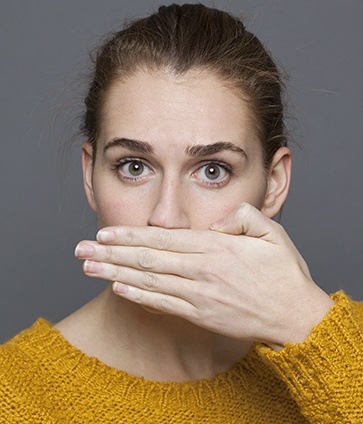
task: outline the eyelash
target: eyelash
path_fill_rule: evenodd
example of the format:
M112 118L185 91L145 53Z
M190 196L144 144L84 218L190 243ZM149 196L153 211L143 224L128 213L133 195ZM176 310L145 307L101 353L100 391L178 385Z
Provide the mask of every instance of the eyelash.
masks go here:
M220 187L228 182L230 177L234 172L233 168L229 164L215 160L211 160L200 165L197 170L193 172L193 175L204 168L208 166L217 166L223 169L227 173L227 177L222 180L217 182L209 181L203 181L203 184L207 185L207 186L216 188ZM110 168L116 173L118 177L125 181L130 182L142 181L143 177L137 177L139 176L131 177L127 176L123 174L120 169L125 165L133 162L141 164L150 170L150 166L143 160L139 158L131 157L126 157L121 159Z
M141 158L128 157L124 157L126 158L123 158L118 161L113 165L112 166L112 170L116 173L118 177L125 181L130 182L141 180L143 178L137 176L133 177L127 176L121 173L121 169L124 165L133 163L134 162L142 165L150 169L150 167L145 161L140 159Z
M224 162L221 162L217 160L212 160L214 161L210 161L206 162L199 167L193 174L197 173L199 171L208 166L217 166L225 171L227 175L222 181L215 182L211 181L203 181L203 185L204 184L212 188L218 188L225 185L228 181L229 181L230 177L234 172L233 168L228 164Z

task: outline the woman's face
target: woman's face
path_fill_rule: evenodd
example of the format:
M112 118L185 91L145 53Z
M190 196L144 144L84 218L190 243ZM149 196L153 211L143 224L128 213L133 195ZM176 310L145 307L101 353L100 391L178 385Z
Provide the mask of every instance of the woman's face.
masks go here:
M164 73L138 72L122 82L114 83L107 93L102 114L102 124L97 146L97 153L92 167L92 147L87 141L83 146L83 161L86 191L92 208L98 213L99 227L124 225L131 226L158 226L168 228L208 229L211 223L226 216L234 210L242 200L263 210L269 181L263 165L263 152L253 127L247 104L222 84L218 78L208 73L189 73L181 78Z

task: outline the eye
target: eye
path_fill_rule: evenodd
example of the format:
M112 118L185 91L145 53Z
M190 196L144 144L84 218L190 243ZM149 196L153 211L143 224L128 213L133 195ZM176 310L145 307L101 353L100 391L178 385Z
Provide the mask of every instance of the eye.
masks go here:
M226 184L229 180L232 173L232 168L228 165L223 163L213 162L209 162L200 167L194 174L197 180L210 186L220 186Z
M124 169L124 172L125 171L132 176L139 176L143 173L144 169L144 166L142 162L134 161L131 162L127 164L128 165L123 167L127 169Z
M220 167L215 165L216 164L208 164L210 165L206 165L204 169L204 173L207 178L211 180L217 180L219 176L220 178L221 172L221 171Z
M118 176L122 179L128 181L135 181L140 180L152 174L152 171L148 165L144 162L139 159L128 158L124 158L119 161L113 168L117 171Z

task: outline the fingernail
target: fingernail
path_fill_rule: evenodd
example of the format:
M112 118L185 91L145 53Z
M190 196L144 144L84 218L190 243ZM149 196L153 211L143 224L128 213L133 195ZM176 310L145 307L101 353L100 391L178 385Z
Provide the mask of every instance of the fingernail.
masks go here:
M213 223L212 224L210 227L211 230L223 227L226 223L226 218L223 218Z
M112 286L114 293L119 294L125 294L129 291L129 287L125 284L118 282L114 282Z
M84 263L84 271L88 273L97 274L101 273L103 269L102 265L100 263L93 261L86 260Z
M102 242L110 242L114 240L115 239L115 235L114 231L106 230L100 230L97 235L97 241Z
M92 245L82 244L78 244L75 249L75 256L81 258L87 258L92 257L95 253L95 249Z

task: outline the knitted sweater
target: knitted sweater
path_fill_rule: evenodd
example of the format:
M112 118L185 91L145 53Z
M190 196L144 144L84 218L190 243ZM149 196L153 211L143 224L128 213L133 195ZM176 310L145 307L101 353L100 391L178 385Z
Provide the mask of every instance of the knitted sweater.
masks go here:
M44 319L37 320L33 325L0 347L0 423L146 423L191 423L198 424L259 423L295 423L363 423L363 305L352 301L341 291L332 296L337 302L321 323L314 328L307 340L297 345L288 344L278 352L260 344L255 344L248 354L228 371L209 379L180 383L172 382L168 383L152 382L109 367L96 358L90 357L74 347Z

